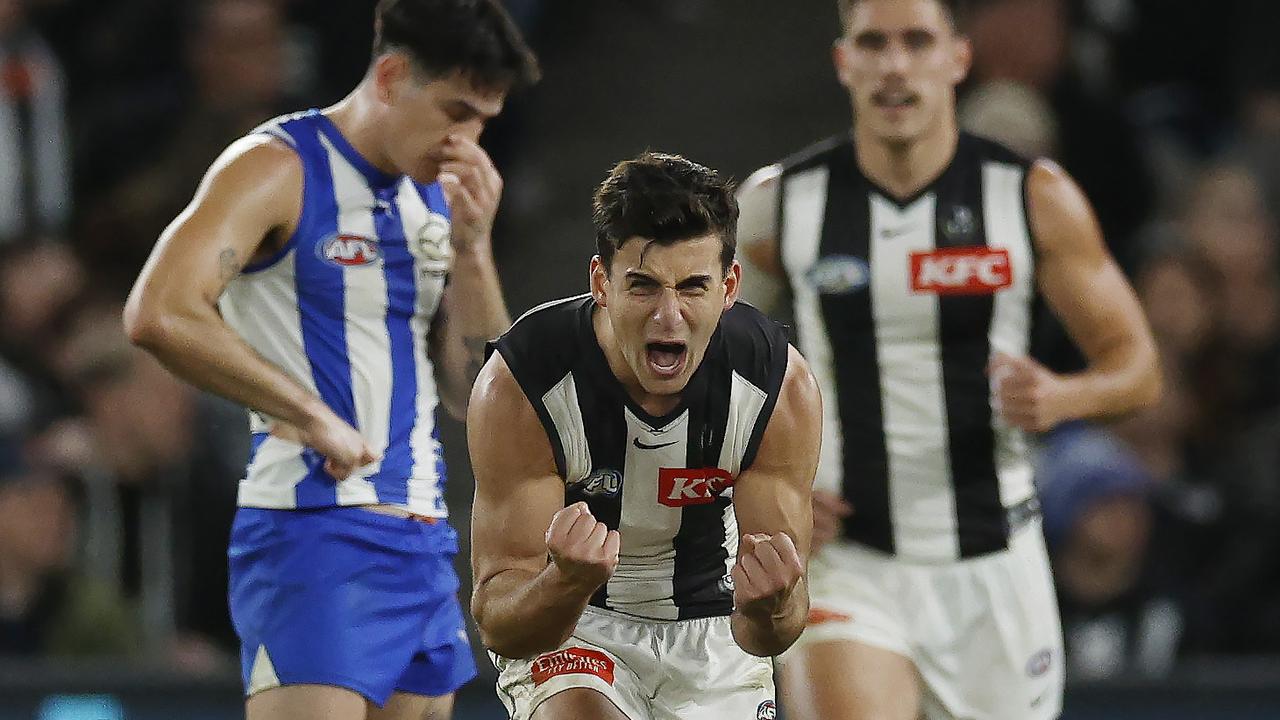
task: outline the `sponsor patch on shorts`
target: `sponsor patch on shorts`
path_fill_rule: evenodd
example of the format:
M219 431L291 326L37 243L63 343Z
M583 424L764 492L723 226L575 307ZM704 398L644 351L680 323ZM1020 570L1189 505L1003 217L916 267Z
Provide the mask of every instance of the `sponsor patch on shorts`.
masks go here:
M614 681L614 661L602 652L586 648L572 647L539 656L532 663L532 678L536 686L558 676L568 674L588 674L595 675L611 685Z
M811 607L807 619L807 625L816 625L831 622L847 622L853 619L850 615L836 611L817 607Z
M757 711L756 720L775 720L777 716L776 705L773 700L766 700L759 705Z
M1053 654L1051 650L1046 648L1039 651L1032 656L1028 661L1026 666L1026 670L1029 677L1038 677L1044 675L1050 668L1052 664Z

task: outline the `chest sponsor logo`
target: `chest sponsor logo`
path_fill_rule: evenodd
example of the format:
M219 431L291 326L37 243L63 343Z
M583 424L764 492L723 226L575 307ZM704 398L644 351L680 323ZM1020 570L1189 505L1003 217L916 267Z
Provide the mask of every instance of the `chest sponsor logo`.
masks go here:
M670 507L680 507L713 503L726 489L733 485L734 479L727 471L717 468L661 468L659 472L658 485L658 503Z
M585 478L569 485L585 495L596 497L614 497L620 492L622 485L622 474L618 470L607 468L595 469Z
M578 647L570 647L565 649L538 656L532 663L531 673L534 684L539 685L557 676L569 674L588 674L597 676L610 685L614 683L615 662L603 652L591 649Z
M775 720L777 716L776 703L772 700L766 700L759 705L757 711L757 720Z
M973 295L992 294L1012 284L1012 270L1007 249L975 248L949 248L926 252L913 252L910 257L911 288L914 293L932 293L942 295Z
M867 286L870 280L870 270L866 261L858 257L847 255L832 255L818 260L806 273L807 280L820 294L831 295L850 294Z
M331 237L320 243L317 248L318 256L327 263L340 267L357 267L373 265L378 262L382 255L381 250L376 240L362 236L346 234L340 234Z
M448 218L438 213L429 211L426 220L418 231L416 238L410 244L411 253L417 258L419 271L425 275L444 276L451 267L454 253L451 244L451 228Z

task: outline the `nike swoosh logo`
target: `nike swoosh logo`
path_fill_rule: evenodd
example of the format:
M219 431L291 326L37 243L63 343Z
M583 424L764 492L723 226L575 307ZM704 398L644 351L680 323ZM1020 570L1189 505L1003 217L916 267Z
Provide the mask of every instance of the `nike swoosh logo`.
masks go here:
M635 447L645 450L652 450L661 448L676 444L679 441L674 441L650 445L641 442L638 438L634 438L633 441Z
M882 237L888 239L898 237L912 232L914 228L911 226L901 226L897 227L887 227L882 229L880 233Z

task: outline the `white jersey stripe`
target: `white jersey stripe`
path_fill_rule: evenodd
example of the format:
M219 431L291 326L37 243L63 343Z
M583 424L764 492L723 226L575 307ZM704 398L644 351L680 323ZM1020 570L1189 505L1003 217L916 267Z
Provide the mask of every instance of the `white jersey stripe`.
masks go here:
M875 324L877 361L881 371L881 397L889 463L889 494L897 551L907 555L957 557L959 552L955 529L955 498L951 483L939 483L937 479L950 477L949 450L940 347L937 341L939 312L937 295L911 291L910 253L932 251L935 247L935 196L930 193L903 209L876 193L870 197L870 278L871 306ZM921 523L931 525L925 533Z
M565 482L572 483L585 479L592 471L592 459L580 407L574 375L571 371L565 375L563 379L544 394L542 401L551 417L562 443L565 463Z
M830 400L823 403L822 446L814 487L836 494L841 492L843 440L838 412L833 354L817 291L806 275L817 261L821 244L822 224L827 197L829 170L825 165L785 178L783 225L781 236L787 240L782 245L782 259L794 297L794 311L798 334L799 349L807 360L818 384L822 397Z
M387 292L386 282L379 265L375 264L347 269L344 274L344 302L346 322L347 355L350 363L352 395L355 401L356 420L363 436L380 455L388 446L392 371L389 339L386 328ZM323 135L321 141L329 156L335 195L339 206L338 234L377 239L373 216L375 200L365 179ZM378 471L381 463L377 461L359 469L337 485L338 504L345 505L378 502L378 496L373 484L363 478ZM384 317L382 322L369 320ZM359 273L358 281L351 276Z
M619 569L606 587L609 607L623 613L658 619L678 620L679 611L673 599L676 552L671 528L680 528L683 508L658 503L658 479L660 468L683 468L687 456L689 416L687 411L657 433L628 409L624 409L628 437L622 477L639 481L623 482L619 530L621 542ZM659 447L642 449L635 446L637 442Z
M1023 198L1024 170L1017 165L989 162L983 165L984 216L988 246L1008 250L1013 285L995 294L989 341L992 353L1001 352L1015 356L1025 356L1028 352L1035 286L1033 254L1025 215ZM1023 432L1004 424L998 412L992 414L996 445L996 461L1001 503L1007 508L1034 494L1033 473Z

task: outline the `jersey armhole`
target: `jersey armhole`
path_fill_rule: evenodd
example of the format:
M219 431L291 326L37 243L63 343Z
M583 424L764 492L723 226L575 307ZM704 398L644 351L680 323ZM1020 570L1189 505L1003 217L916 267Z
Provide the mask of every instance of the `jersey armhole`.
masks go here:
M748 469L753 463L777 402L785 378L789 363L789 344L786 337L787 333L780 326L770 335L770 373L766 383L766 400L757 417L742 458L739 473Z
M263 135L281 141L296 154L302 167L302 195L298 222L293 232L279 248L263 259L246 264L241 270L241 274L248 275L258 273L275 266L296 247L299 237L307 226L310 214L308 185L310 176L304 155L293 136L281 128L260 129L256 134Z
M567 464L564 450L558 430L542 398L531 385L529 381L517 368L509 343L504 336L487 344L486 359L496 351L502 356L509 370L536 414L547 437L552 450L557 470L562 478L567 478Z

